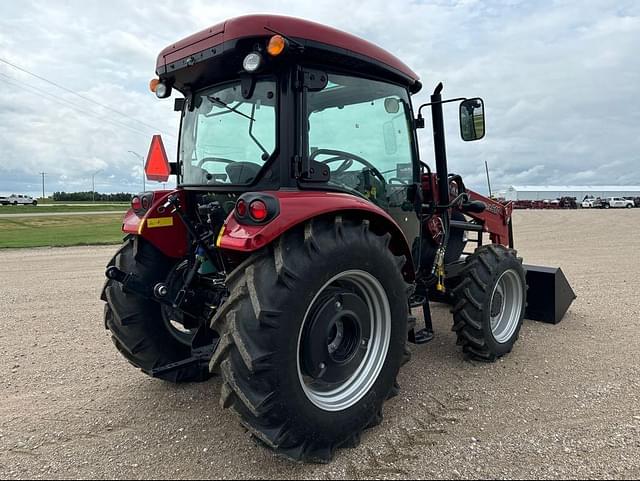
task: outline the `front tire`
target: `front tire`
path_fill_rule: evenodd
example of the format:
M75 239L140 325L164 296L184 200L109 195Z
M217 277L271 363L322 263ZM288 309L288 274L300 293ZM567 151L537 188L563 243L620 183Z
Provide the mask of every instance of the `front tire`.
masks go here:
M454 318L453 330L457 333L458 344L463 346L463 351L471 358L487 362L492 362L512 351L514 345L518 338L524 318L526 303L526 278L521 259L517 257L516 251L500 245L490 244L479 248L465 260L465 266L460 275L462 282L452 290L454 301L452 311Z
M121 284L109 279L105 285L102 298L106 303L104 316L105 326L111 333L113 343L121 354L133 365L147 374L167 381L176 383L205 381L211 376L206 366L190 365L164 372L153 372L158 368L186 360L191 357L191 337L177 330L162 312L160 304L132 293L125 292ZM167 279L176 263L165 256L153 246L137 236L129 236L110 263L128 274L133 274L146 284L152 286Z
M362 431L381 422L383 402L397 392L396 377L402 364L408 360L407 342L408 288L400 272L407 259L394 256L389 249L389 234L378 235L369 230L369 222L352 222L339 218L316 220L285 234L272 245L255 254L228 276L230 297L214 317L211 327L221 334L220 345L211 362L213 370L220 369L223 380L221 404L239 414L242 423L257 439L283 456L296 461L329 462L337 448L357 446Z

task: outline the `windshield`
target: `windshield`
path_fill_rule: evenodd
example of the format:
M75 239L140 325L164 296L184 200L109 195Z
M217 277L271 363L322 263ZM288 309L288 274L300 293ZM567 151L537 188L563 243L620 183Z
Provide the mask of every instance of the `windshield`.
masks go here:
M275 151L276 143L276 82L269 80L258 80L251 98L243 98L240 81L217 86L197 93L193 97L194 107L192 111L185 109L180 142L180 160L182 164L182 183L194 185L246 185L253 182L265 163Z

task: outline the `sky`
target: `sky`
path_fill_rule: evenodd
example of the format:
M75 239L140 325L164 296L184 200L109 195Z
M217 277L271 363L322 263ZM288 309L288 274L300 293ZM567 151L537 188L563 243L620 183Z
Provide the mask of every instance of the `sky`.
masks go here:
M448 0L426 1L350 0L265 2L251 1L155 0L151 2L122 1L24 0L17 2L3 2L0 33L0 194L41 192L41 172L46 172L46 191L91 191L93 178L98 192L134 192L142 190L142 163L136 155L146 156L153 133L162 133L169 155L175 157L178 118L171 100L159 100L147 90L159 51L173 42L230 17L248 13L276 13L302 17L342 29L385 47L419 73L425 88L413 98L416 105L425 102L436 84L442 80L446 97L482 97L485 101L488 131L483 141L466 143L459 138L456 106L445 107L450 171L463 175L468 186L486 192L484 162L488 161L495 190L511 185L603 184L640 185L640 48L640 0L542 1L505 1ZM421 160L434 165L431 132L430 127L420 132ZM9 62L60 85L63 90L4 63Z

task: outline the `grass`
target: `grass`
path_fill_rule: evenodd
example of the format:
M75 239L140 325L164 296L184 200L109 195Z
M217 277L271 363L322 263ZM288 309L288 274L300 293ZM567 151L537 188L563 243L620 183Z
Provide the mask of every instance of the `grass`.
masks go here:
M89 204L93 202L89 201L55 201L49 198L46 199L38 198L36 199L38 204L42 205L46 204L47 205L75 204ZM130 202L122 201L96 201L95 204L111 204L118 205L116 204L128 205Z
M123 213L128 209L129 204L123 204L93 205L89 206L81 205L58 205L54 204L50 206L33 206L29 205L11 206L0 206L0 214L14 214L18 215L22 214L45 213L85 212L102 212L111 211Z
M122 241L123 235L121 231L122 221L122 214L115 214L111 215L89 216L62 216L22 218L10 219L0 217L0 248L17 248L55 246L67 246L117 244Z

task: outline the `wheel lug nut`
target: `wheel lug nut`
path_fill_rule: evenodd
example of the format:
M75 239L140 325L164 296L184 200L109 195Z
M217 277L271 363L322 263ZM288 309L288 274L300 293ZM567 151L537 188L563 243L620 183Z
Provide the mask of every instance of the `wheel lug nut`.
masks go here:
M336 301L335 305L336 309L340 310L342 307L342 303L340 301Z
M320 370L324 370L326 367L325 363L321 363L319 366Z

